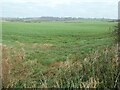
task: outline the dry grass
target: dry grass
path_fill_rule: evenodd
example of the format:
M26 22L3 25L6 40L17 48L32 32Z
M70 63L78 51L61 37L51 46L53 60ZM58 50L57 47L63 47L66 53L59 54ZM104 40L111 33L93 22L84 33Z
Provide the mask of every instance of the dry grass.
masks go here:
M54 45L52 44L46 44L48 43L44 44L38 44L36 43L31 46L34 48L35 48L48 49L50 48Z
M0 90L2 86L2 44L0 42Z
M24 50L23 49L18 51L16 49L5 46L3 46L2 51L3 52L2 55L2 70L3 78L2 76L3 82L3 86L6 87L12 86L19 80L17 79L21 79L24 78L25 70L23 67L24 67L23 64L24 60L23 62L24 58Z
M62 62L55 62L49 65L48 65L47 69L43 70L42 69L46 68L42 64L37 61L39 60L31 60L25 61L25 50L22 48L17 51L15 48L11 48L7 46L4 45L2 49L3 54L2 57L2 71L3 79L2 77L3 83L3 87L21 87L34 88L38 87L43 88L47 88L52 87L59 88L61 87L66 88L72 87L77 88L81 87L82 88L100 88L98 87L107 88L118 87L120 83L119 80L119 76L120 76L118 72L119 71L118 66L117 46L108 47L102 48L104 49L97 50L88 55L87 54L83 61L80 59L76 60L76 56L71 54L66 58L66 61Z

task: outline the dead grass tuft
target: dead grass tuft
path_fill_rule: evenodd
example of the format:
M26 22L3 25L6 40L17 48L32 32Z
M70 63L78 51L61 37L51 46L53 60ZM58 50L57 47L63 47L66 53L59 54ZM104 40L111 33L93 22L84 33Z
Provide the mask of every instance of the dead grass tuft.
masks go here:
M35 48L48 49L50 48L54 45L52 44L46 44L48 43L44 44L38 44L36 43L31 46L34 48Z
M3 45L2 52L2 74L3 86L6 87L12 87L16 82L17 81L21 79L23 78L21 77L24 77L26 71L23 67L24 57L24 49L22 49L18 51L16 49L10 48L5 45Z

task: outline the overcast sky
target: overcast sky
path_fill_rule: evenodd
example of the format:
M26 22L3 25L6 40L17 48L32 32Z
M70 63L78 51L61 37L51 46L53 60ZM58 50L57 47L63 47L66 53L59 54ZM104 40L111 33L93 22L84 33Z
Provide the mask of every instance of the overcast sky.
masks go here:
M87 0L2 0L0 3L1 8L2 6L2 15L1 13L2 17L32 17L47 16L51 16L64 17L68 16L72 17L76 17L93 18L116 18L117 20L118 14L117 16L118 10L118 2L119 0Z

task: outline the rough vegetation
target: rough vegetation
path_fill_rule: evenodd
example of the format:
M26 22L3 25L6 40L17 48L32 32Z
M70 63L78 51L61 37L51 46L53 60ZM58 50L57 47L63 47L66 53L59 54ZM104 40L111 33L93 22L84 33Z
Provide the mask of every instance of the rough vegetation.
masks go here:
M63 23L59 22L55 23L44 23L36 24L16 23L7 22L3 23L3 36L2 57L2 61L3 87L6 88L52 88L50 87L59 88L119 88L120 83L119 78L120 75L118 61L118 54L117 52L118 48L114 41L114 35L111 34L113 28L116 24L114 23L97 21L93 22L87 22L80 23Z

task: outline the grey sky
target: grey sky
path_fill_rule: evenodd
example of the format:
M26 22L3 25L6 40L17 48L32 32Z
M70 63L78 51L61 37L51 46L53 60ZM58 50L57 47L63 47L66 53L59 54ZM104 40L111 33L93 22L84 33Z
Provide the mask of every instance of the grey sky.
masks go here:
M31 17L48 16L52 16L64 17L66 16L77 17L92 18L90 17L97 18L116 18L117 20L118 14L117 16L118 10L118 1L120 0L99 0L101 1L95 0L2 0L0 4L2 5L2 16L5 17Z

